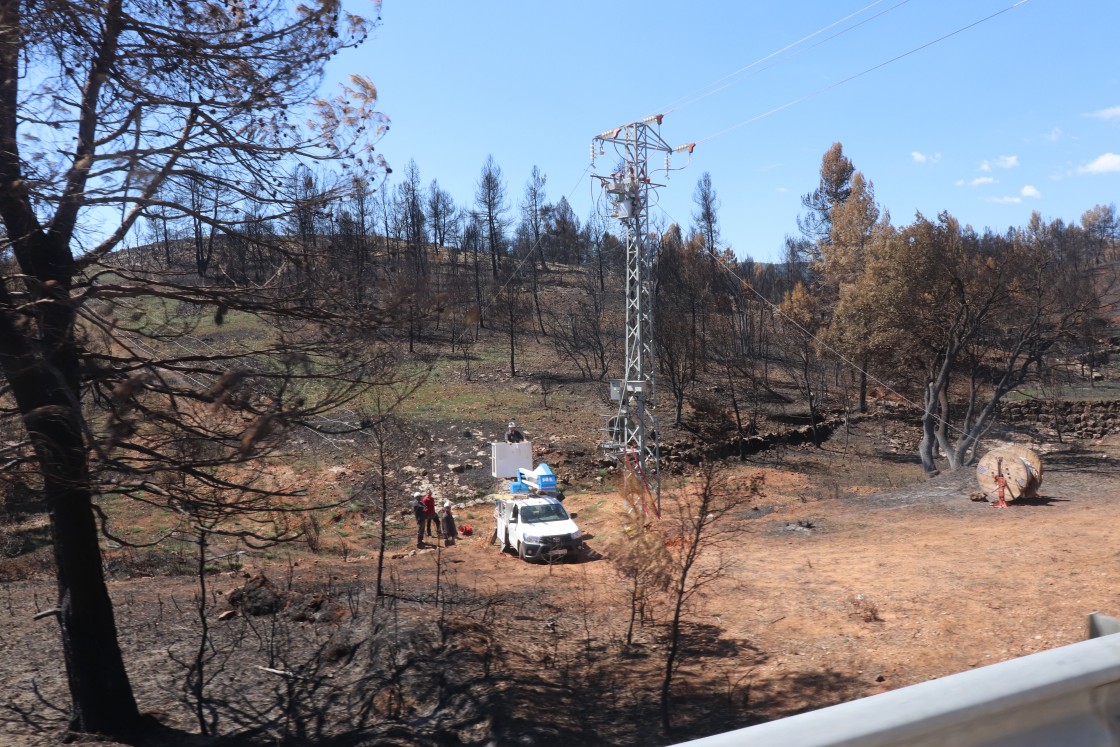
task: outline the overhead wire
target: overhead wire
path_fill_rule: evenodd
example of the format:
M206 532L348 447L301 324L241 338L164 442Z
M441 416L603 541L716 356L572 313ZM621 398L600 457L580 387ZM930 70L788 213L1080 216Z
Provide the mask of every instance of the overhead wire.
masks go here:
M803 44L807 41L861 14L885 0L876 1L790 44L679 98L660 111L664 114L673 113L715 94L744 79L750 78L826 43L906 4L912 0L904 0L878 13L779 60L755 71L748 76L734 80L742 73Z
M873 66L785 103L761 114L757 115L697 140L695 144L705 142L772 115L778 112L813 98L927 48L1004 14L1028 2L1030 0L1019 0L1013 4L987 16L959 28L951 32Z
M696 144L710 140L826 92L959 34L1024 5L1030 0L1019 0L1011 5L901 54L758 115L695 141ZM786 320L814 343L915 409L925 410L924 406L918 404L899 392L892 386L864 369L800 324L757 290L751 283L745 282L746 287L775 313ZM879 4L875 2L869 5L740 70L679 99L675 103L683 101L746 70L774 57ZM903 1L853 26L818 43L814 47L895 9L910 0ZM935 414L938 423L964 436L968 434ZM739 281L744 280L716 256L718 266ZM689 103L693 103L730 85L730 83L703 94ZM675 218L662 208L658 206L670 221L676 222ZM678 109L688 104L681 104Z
M1010 6L897 56L768 111L697 140L696 144L710 140L819 95L983 23L1026 3L1029 0L1020 0ZM869 10L886 0L876 0L862 8L807 35L798 40L672 102L662 113L674 112L721 91L733 84L731 79ZM776 312L787 319L805 334L839 358L915 408L922 408L882 381L867 372L803 328L747 283L748 288ZM501 285L491 289L486 302L479 309L480 316L491 308L497 299L521 272L526 262L533 257L543 239L541 235L517 263ZM912 0L902 0L892 6L771 65L756 72L761 72L840 36L906 4ZM570 199L590 169L589 164L578 177L576 183L566 196ZM459 341L465 333L465 327L454 340ZM721 268L734 275L721 261ZM665 212L668 219L673 220L672 216ZM956 429L946 422L947 427Z
M916 53L1002 15L1024 4L1030 0L1019 0L1009 6L896 56L760 114L694 141L691 146L708 141L822 94ZM750 282L746 282L720 259L716 257L716 264L743 285L774 313L789 322L792 326L822 349L826 350L848 366L882 387L912 408L925 412L926 407L918 404L886 382L866 370L803 326L757 290ZM672 113L732 86L737 76L855 17L880 4L884 0L876 0L863 8L806 36L801 39L742 68L677 99L662 110L661 114ZM911 0L902 0L894 5L878 13L754 73L756 74L838 37L906 4ZM966 438L970 435L935 413L933 417L941 426ZM672 215L659 206L653 205L663 212L670 221L676 222Z

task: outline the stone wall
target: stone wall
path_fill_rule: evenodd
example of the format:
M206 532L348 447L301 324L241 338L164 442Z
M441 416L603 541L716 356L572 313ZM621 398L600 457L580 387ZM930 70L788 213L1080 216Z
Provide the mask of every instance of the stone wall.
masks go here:
M768 432L743 438L742 444L736 436L713 443L702 443L697 440L682 440L660 444L661 459L672 473L674 464L687 463L696 465L704 458L724 459L740 455L749 456L781 445L794 446L814 442L814 426L806 425L782 431ZM844 424L844 418L840 416L831 416L818 421L815 428L816 440L823 441ZM852 414L849 419L854 422L868 416Z
M1081 439L1099 438L1107 435L1120 434L1120 400L1078 401L1026 400L1002 401L1000 407L1000 416L1003 421L1012 424L1033 427L1045 434Z

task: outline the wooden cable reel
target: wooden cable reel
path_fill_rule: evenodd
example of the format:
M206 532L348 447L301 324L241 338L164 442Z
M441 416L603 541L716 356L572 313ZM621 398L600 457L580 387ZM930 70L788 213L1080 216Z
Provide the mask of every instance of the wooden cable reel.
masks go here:
M1037 453L1030 449L1016 446L995 449L990 451L981 458L977 467L977 476L980 488L987 496L994 498L998 496L997 478L1001 473L1006 481L1006 500L1036 497L1042 481L1043 472L1041 459Z

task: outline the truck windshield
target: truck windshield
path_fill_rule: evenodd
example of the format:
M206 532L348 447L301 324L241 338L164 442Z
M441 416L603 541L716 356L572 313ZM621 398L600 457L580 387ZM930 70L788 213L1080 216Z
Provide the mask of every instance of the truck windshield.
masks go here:
M568 519L569 518L563 506L551 503L542 505L529 505L521 507L521 517L524 522L543 522Z

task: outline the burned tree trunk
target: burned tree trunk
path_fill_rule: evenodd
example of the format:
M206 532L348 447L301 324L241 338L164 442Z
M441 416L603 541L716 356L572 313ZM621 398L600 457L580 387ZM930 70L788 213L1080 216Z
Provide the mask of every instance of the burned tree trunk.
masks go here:
M83 436L79 386L79 359L74 339L75 314L69 296L73 260L69 252L38 231L15 243L17 256L39 282L32 286L32 296L40 295L33 316L26 315L6 290L0 291L0 365L10 386L39 463L54 545L58 593L57 616L60 624L69 686L73 702L72 727L85 732L120 734L138 723L139 715L118 644L112 606L104 579L97 530L93 514L87 446ZM22 322L39 334L29 334L18 326Z

